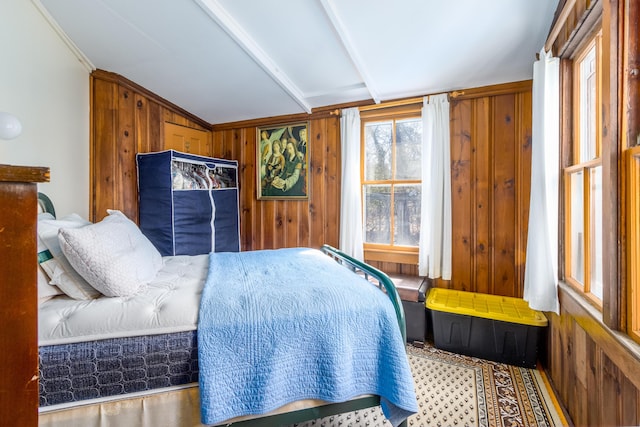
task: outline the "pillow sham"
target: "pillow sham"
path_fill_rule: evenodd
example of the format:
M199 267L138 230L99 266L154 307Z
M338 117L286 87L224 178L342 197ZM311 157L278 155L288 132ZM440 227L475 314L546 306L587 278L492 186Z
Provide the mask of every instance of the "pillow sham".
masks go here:
M48 261L53 258L51 254L42 241L39 236L36 236L37 240L37 257L38 261L37 274L37 280L38 302L40 304L58 295L62 295L64 294L57 286L49 284L49 278L40 264ZM45 219L55 219L50 213L38 213L38 220Z
M61 228L58 237L62 250L71 264L87 281L91 286L107 296L116 297L133 295L143 290L146 286L156 275L162 266L162 258L159 252L137 226L121 212L116 210L107 210L109 215L100 222L80 228Z
M37 281L38 303L39 305L48 300L56 296L64 294L58 287L49 283L49 278L39 265L37 268Z
M43 269L42 263L46 264L54 258L46 247L39 236L36 236L37 240L37 257L38 261L37 274L37 282L38 298L39 304L55 296L65 294L56 286L50 284L48 276ZM45 219L54 219L51 215Z
M38 234L38 256L39 264L50 279L50 284L55 285L65 294L74 299L81 300L87 300L99 297L100 293L89 284L71 265L61 250L58 238L58 232L60 228L79 228L92 224L75 213L60 219L55 219L51 214L39 214L37 226Z

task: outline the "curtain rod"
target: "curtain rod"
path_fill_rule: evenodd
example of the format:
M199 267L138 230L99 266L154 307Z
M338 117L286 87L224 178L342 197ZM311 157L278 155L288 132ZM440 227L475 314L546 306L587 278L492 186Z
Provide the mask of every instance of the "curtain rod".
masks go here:
M358 107L360 111L366 111L384 108L386 108L407 105L421 103L423 102L424 96L420 96L422 97L409 98L397 100L395 101L383 102L379 104L369 105ZM450 92L446 92L424 95L428 97L442 94L448 94L450 98L455 98L459 96L464 95L465 91L454 91Z
M552 49L553 45L567 21L575 6L576 0L568 0L564 4L551 29L545 42L544 49L546 53Z
M420 97L408 98L376 104L367 105L356 107L361 111L368 111L378 109L407 105L415 104L423 102L424 96ZM445 92L430 94L425 96L433 96L447 93L449 96L449 98L455 98L466 93L463 91L459 91L455 90L451 92ZM340 115L342 110L338 108L330 111L329 114L332 115Z

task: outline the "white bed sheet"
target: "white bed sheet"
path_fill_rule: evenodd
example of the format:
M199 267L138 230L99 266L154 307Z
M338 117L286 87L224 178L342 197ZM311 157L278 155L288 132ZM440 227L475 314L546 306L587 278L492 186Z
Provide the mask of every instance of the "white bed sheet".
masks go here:
M40 305L38 321L39 341L40 346L64 344L103 339L168 333L195 330L197 326L199 305L204 282L208 272L208 254L193 256L173 256L163 257L163 266L155 278L143 292L131 297L102 297L87 301L75 300L65 296L58 296Z

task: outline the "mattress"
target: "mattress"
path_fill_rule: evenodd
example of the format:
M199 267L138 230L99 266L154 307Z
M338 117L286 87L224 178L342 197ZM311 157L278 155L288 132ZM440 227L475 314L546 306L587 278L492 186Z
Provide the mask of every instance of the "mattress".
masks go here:
M105 297L84 301L75 300L65 296L59 296L40 304L38 322L39 346L46 346L75 343L96 340L171 333L196 330L200 298L208 270L208 254L193 256L173 256L163 257L163 267L145 291L132 297Z
M88 301L77 301L62 295L41 304L39 316L39 346L40 400L41 412L74 405L78 402L98 401L125 394L142 393L161 388L168 388L190 384L196 387L198 379L197 335L196 331L200 298L208 269L208 255L193 256L172 256L163 258L163 267L145 291L133 297L112 298L104 297Z

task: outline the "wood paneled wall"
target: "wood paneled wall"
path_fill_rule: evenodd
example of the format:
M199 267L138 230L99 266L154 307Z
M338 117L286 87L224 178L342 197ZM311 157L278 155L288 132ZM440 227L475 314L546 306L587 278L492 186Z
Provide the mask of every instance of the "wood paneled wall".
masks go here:
M340 174L341 167L339 117L335 115L326 114L293 116L247 122L234 125L214 126L213 135L213 155L219 157L237 159L239 163L241 246L243 250L269 249L287 247L306 246L319 248L324 243L339 246ZM309 200L257 200L256 155L257 127L266 124L284 124L309 119L308 151L309 155Z
M435 285L460 290L508 296L521 297L523 290L530 189L531 153L531 81L466 91L464 95L453 100L451 106L452 220L452 280L448 283L440 281Z
M239 160L241 250L251 250L301 246L320 247L324 242L337 247L339 242L341 166L340 147L340 121L335 109L326 108L307 114L267 118L212 126L132 82L116 74L98 70L91 75L92 110L91 143L91 220L97 221L104 217L107 209L121 209L129 218L138 219L135 153L164 150L163 123L170 122L212 132L212 156ZM438 281L437 286L511 296L522 296L529 194L531 115L531 81L526 81L467 90L451 102L453 246L453 279L449 282ZM258 200L256 186L256 147L258 126L290 123L309 120L309 200ZM386 272L417 275L417 266L384 262L372 263Z
M136 84L117 74L96 69L91 75L90 82L91 103L90 168L90 219L97 222L104 217L107 209L118 209L136 222L138 217L137 180L135 157L136 153L163 150L164 122L170 122L210 132L210 124L196 117Z
M467 90L463 96L451 100L452 177L453 197L452 201L454 238L453 251L453 281L436 285L463 290L486 292L509 296L522 296L523 274L529 199L531 150L531 81L526 81ZM318 248L323 242L337 246L339 239L340 171L340 137L338 116L325 115L321 118L302 116L266 119L213 127L213 152L214 156L237 159L240 163L242 249L247 250L307 245ZM297 120L310 120L310 201L264 201L256 199L256 126L291 122ZM417 266L382 262L371 263L389 273L417 274Z
M92 110L91 143L91 219L96 222L106 215L106 209L119 209L132 219L138 218L135 153L164 150L164 122L170 122L212 132L212 156L239 160L241 249L248 250L301 246L320 247L324 242L338 247L339 240L341 168L339 114L327 108L314 113L270 118L211 126L207 123L119 75L98 70L91 75ZM453 276L450 282L436 281L435 286L518 297L522 295L530 181L531 141L531 81L527 81L465 90L463 94L451 100L451 141L453 236ZM309 120L309 200L258 200L256 186L256 150L258 126L290 123ZM417 275L417 266L384 262L371 262L385 272Z
M637 345L622 333L612 331L600 319L602 314L584 302L584 298L567 285L561 285L559 292L561 310L559 316L548 312L549 324L547 335L547 351L545 364L559 398L576 426L640 426L640 352Z

